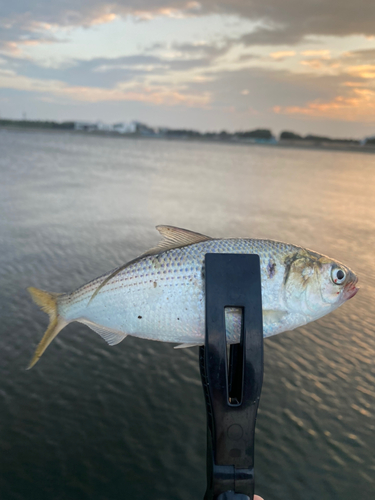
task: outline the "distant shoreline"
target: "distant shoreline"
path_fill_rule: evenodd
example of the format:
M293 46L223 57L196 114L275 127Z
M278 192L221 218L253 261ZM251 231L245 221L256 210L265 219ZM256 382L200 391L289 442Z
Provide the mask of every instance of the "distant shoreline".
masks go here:
M115 132L97 131L87 131L67 129L58 129L30 127L11 125L4 126L0 124L0 134L4 131L15 132L40 133L60 133L93 137L106 137L122 139L138 139L142 140L146 139L157 140L210 143L270 147L288 149L300 149L322 151L340 151L344 152L375 153L375 145L353 145L331 142L320 142L314 143L306 141L290 140L280 140L274 143L262 143L244 139L238 139L236 140L223 138L219 139L204 137L173 137L152 135L148 136L137 133L125 134L120 134Z

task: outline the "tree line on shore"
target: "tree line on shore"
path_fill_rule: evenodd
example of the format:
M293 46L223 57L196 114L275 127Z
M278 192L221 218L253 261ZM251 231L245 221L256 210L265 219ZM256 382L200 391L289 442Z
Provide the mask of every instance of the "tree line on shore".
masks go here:
M227 141L233 140L272 143L278 142L270 129L258 129L246 131L239 131L231 133L224 130L220 132L201 132L190 129L153 128L139 122L134 122L135 124L133 135L151 136L171 138L211 139ZM323 136L310 134L303 136L293 132L287 131L282 131L279 136L279 142L298 144L304 144L339 143L345 145L375 145L375 137L368 138L361 141L353 139L339 139ZM35 120L22 120L0 119L0 127L8 127L27 128L61 130L72 131L77 130L102 131L92 123L92 128L88 125L87 129L78 128L77 125L83 122L68 121L62 122Z

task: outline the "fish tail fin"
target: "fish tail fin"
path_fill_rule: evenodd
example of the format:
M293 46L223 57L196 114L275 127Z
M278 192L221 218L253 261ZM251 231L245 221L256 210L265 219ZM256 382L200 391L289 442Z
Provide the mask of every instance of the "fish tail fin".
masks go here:
M46 292L33 287L29 287L28 290L33 300L43 311L49 315L50 321L49 325L42 339L39 344L27 369L31 369L37 362L48 346L57 335L57 334L69 323L58 315L57 300L62 294Z

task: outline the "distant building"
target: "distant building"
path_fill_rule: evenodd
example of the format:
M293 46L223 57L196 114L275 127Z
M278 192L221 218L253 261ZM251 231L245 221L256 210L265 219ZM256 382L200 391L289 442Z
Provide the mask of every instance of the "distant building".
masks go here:
M113 132L121 134L130 134L138 132L138 123L133 121L131 122L121 122L113 124L107 124L99 120L100 121L94 122L75 121L74 126L75 130L90 132L98 131L101 132Z
M96 130L106 132L110 132L113 130L113 126L105 123L101 121L97 121L95 125L96 125Z
M127 134L136 133L137 131L137 122L131 121L133 122L122 122L112 125L112 131L115 132L122 134Z

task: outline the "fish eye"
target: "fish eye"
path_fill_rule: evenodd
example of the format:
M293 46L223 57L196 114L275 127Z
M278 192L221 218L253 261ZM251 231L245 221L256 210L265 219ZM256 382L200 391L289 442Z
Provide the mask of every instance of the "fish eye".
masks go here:
M345 281L346 275L345 271L340 268L333 268L331 272L331 276L333 283L337 284L337 285L341 284Z

